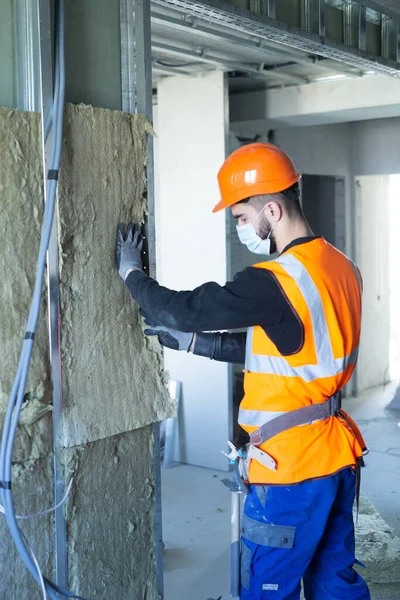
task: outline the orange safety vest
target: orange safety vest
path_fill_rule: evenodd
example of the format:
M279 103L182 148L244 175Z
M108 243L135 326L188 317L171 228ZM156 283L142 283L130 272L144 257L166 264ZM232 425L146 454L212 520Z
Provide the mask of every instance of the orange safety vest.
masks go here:
M304 327L304 341L297 351L289 356L282 355L261 326L249 328L247 335L244 388L245 392L239 411L239 423L249 434L281 414L316 403L322 403L348 383L356 365L360 337L362 280L357 267L343 254L322 238L291 247L275 260L253 265L271 271ZM349 423L337 416L284 430L259 447L276 461L277 469L272 471L253 458L250 463L248 477L250 483L271 484L294 484L308 479L328 476L346 467L355 466L358 458L362 456L360 437L355 436Z

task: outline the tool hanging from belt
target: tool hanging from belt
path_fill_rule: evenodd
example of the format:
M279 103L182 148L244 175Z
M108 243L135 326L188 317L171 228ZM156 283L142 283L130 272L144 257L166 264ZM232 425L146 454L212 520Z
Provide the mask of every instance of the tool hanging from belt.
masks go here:
M309 424L319 420L323 420L333 417L340 419L351 431L361 447L363 455L367 454L368 450L360 430L352 419L341 408L342 391L339 391L322 403L314 404L284 413L272 419L250 434L250 441L245 450L237 450L234 445L228 442L231 449L229 454L223 453L234 466L236 478L240 478L239 485L244 486L247 493L248 485L248 471L250 460L255 459L268 469L276 470L277 466L273 458L258 447L280 433L297 426ZM360 468L364 465L362 456L357 459L356 466L356 493L357 515L358 520L360 485Z

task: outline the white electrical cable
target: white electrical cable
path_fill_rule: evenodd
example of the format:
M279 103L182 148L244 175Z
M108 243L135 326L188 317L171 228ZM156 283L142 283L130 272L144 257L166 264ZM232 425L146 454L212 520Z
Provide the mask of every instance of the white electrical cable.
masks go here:
M47 600L47 595L45 583L41 569L38 561L34 553L32 548L26 538L24 534L22 534L22 536L27 546L33 561L36 567L40 582L42 592L43 596L43 600Z
M68 484L67 490L63 498L57 505L53 507L31 515L22 516L16 515L16 518L22 520L26 520L44 516L50 513L54 512L65 503L67 499L71 489L73 482L73 477ZM0 503L0 513L5 514L4 508Z

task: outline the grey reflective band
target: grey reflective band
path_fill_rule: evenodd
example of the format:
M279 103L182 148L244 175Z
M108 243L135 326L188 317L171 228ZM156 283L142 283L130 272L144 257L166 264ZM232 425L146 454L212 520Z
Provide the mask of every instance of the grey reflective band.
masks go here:
M286 412L278 412L258 410L246 410L239 407L238 422L240 424L245 424L246 426L250 426L259 427L268 421L278 417Z
M351 265L356 276L361 293L363 292L363 285L361 275L359 270L356 264L350 259L348 259Z
M323 403L313 404L294 410L283 413L281 415L263 423L258 429L250 434L250 445L258 446L282 432L294 427L313 423L319 420L324 420L340 414L341 404L341 392L339 391Z
M277 548L293 548L296 531L296 527L292 526L283 526L257 521L244 514L242 518L241 529L242 527L242 538L251 542L259 545Z

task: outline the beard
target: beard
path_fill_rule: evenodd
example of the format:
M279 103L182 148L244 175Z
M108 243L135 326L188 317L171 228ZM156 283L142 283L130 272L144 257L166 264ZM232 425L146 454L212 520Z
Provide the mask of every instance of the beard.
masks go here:
M271 235L272 227L265 216L266 215L262 215L262 220L260 221L258 234L261 239L265 240L270 236L271 245L270 246L270 254L276 253L277 249L274 232L273 230Z

